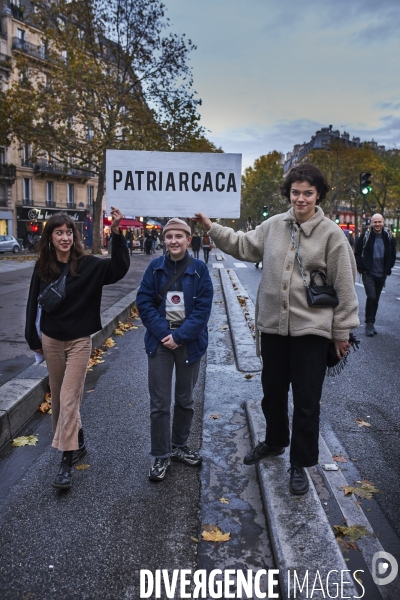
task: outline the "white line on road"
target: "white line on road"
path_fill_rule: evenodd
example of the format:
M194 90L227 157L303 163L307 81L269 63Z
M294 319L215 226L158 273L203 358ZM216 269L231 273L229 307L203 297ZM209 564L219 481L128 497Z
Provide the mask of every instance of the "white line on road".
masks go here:
M363 287L363 284L361 283L356 282L355 285L358 286Z
M246 264L242 263L233 263L235 268L248 268Z
M212 268L223 269L224 269L224 265L220 263L212 263Z

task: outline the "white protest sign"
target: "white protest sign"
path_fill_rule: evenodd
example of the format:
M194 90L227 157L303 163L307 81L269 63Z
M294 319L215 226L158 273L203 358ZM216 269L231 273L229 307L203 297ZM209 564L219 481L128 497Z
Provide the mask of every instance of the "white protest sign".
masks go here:
M132 151L126 150L107 150L106 159L106 189L107 209L109 213L111 205L119 208L122 213L128 213L137 216L150 216L166 217L170 216L193 217L196 212L204 212L207 216L217 218L238 218L240 213L241 169L241 154L169 152Z

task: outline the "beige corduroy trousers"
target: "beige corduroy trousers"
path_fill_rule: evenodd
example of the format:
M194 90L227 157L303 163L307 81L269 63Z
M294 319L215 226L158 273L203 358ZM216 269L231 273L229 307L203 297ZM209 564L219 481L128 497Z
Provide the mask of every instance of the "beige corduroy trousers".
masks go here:
M54 435L52 446L61 451L78 450L78 432L81 427L80 405L81 403L88 362L91 354L91 338L88 336L69 341L60 341L42 334L42 344L49 374L49 381L52 399L52 424Z

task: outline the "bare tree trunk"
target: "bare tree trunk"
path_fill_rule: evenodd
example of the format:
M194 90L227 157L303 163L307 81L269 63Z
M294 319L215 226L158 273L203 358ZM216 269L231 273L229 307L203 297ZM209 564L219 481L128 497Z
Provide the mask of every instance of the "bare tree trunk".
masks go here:
M93 235L92 254L101 254L101 250L103 245L102 235L103 229L103 218L102 201L104 193L105 185L105 163L104 161L102 167L100 170L98 178L98 187L96 199L94 203L93 218Z

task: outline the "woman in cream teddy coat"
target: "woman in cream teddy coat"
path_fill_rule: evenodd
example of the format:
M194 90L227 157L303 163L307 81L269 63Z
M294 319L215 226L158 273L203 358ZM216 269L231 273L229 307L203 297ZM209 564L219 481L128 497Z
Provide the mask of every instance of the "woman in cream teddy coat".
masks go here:
M263 272L257 296L256 311L257 346L263 361L262 381L263 391L262 409L266 420L266 439L244 458L244 464L253 464L266 457L282 454L290 442L290 489L293 494L305 494L308 489L308 479L304 469L318 463L318 446L320 401L326 366L326 359L329 341L333 339L338 357L343 357L349 349L349 333L359 325L357 296L354 289L356 266L352 250L340 228L325 215L318 205L330 189L324 173L312 165L304 164L291 169L281 189L282 193L292 203L288 213L275 215L251 231L244 233L213 223L202 213L197 214L218 248L238 259L255 262L263 261ZM338 294L339 304L336 308L310 308L307 303L306 294L290 233L291 226L307 281L312 270L322 270ZM288 415L288 392L291 383L294 407L291 442Z

